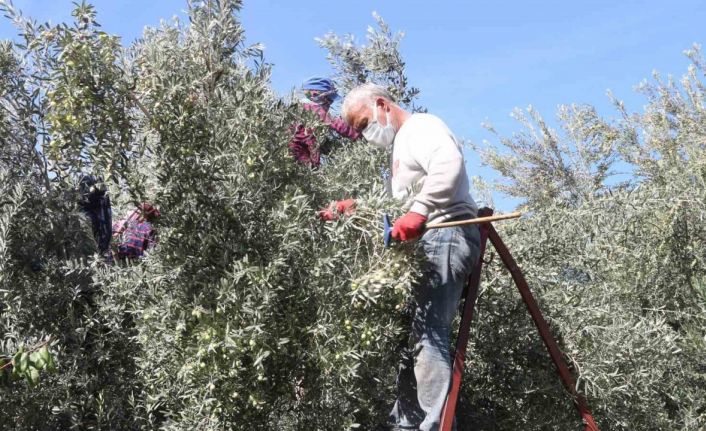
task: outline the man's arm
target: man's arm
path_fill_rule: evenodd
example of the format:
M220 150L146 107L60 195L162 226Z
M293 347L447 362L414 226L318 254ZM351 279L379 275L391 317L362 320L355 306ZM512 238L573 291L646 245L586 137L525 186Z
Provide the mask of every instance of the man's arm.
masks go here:
M427 173L424 183L419 193L414 197L414 201L409 210L427 217L434 210L444 208L450 204L465 172L462 153L453 138L446 133L428 134L425 138L432 141L421 142L417 145L413 145L410 149L413 157Z
M334 130L340 135L348 138L352 140L356 140L360 138L361 134L356 130L352 127L347 124L342 118L336 118L329 121L329 126Z
M452 136L443 128L434 127L416 136L409 147L410 154L426 173L426 177L418 194L412 198L412 203L407 213L395 221L391 234L393 239L404 241L413 240L421 236L430 213L436 210L447 207L451 203L462 177L465 173L462 154Z

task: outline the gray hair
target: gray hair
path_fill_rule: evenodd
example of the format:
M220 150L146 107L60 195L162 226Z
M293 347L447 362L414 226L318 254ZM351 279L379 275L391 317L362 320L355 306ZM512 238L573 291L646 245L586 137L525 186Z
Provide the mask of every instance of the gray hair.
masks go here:
M351 109L357 106L361 103L367 103L371 104L378 98L383 98L395 103L394 99L385 87L372 83L365 83L354 88L346 95L342 104L341 113L344 120L348 119L348 114Z

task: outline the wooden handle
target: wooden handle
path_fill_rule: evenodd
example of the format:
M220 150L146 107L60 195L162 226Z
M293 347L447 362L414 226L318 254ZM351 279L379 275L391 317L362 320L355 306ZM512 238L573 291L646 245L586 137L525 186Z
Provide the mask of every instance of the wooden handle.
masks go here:
M485 217L480 217L466 220L462 220L449 222L443 222L426 225L426 229L433 229L467 225L484 223L502 220L518 218L521 216L521 212L512 212L512 213L496 215Z

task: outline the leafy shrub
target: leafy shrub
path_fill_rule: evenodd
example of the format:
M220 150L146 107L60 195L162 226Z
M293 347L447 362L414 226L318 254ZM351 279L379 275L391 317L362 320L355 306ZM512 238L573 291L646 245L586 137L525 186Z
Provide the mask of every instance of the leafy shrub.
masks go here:
M77 4L73 23L52 26L27 20L7 2L0 2L5 13L20 28L21 42L0 44L0 197L0 356L3 429L369 429L387 418L399 353L407 342L408 294L421 263L412 246L382 248L380 214L399 212L383 191L381 177L388 156L361 143L339 140L320 170L294 164L287 148L293 123L311 126L319 139L334 139L316 117L273 93L260 45L247 46L237 17L240 1L189 2L189 21L164 23L128 48L100 30L92 6ZM523 122L534 129L502 141L511 153L487 151L487 161L507 177L506 192L526 199L527 218L501 225L502 233L527 275L603 429L699 429L705 427L704 384L704 228L703 84L700 54L693 52L694 66L680 86L659 81L644 87L650 103L643 114L627 114L618 101L619 120L602 120L591 107L566 107L559 113L563 134L555 132L534 112ZM459 414L460 429L578 429L580 423L503 268L494 262L485 270ZM100 258L87 221L78 208L77 179L87 173L104 176L119 213L146 199L160 207L159 244L143 261L108 265ZM397 36L377 17L378 29L369 30L365 47L331 33L321 39L343 90L370 79L385 85L412 111L418 90L407 84ZM357 214L326 225L316 220L315 210L345 196L360 199ZM633 182L609 186L610 167L617 162L631 166Z

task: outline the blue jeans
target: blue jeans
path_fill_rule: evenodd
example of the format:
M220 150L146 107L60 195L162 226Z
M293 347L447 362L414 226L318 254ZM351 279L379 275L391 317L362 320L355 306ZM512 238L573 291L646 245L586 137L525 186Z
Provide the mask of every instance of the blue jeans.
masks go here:
M451 382L452 368L449 336L452 322L457 312L462 291L479 256L479 231L476 225L427 230L420 241L429 264L423 277L414 289L415 311L412 328L413 348L404 355L397 378L397 399L390 415L391 423L401 429L435 431L439 429L441 414Z

